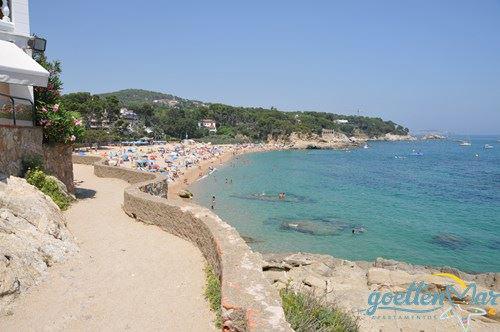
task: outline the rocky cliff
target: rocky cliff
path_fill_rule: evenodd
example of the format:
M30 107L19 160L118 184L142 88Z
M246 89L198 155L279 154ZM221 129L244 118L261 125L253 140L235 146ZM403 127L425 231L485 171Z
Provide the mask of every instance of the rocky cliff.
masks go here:
M55 263L63 260L78 249L71 234L66 227L65 218L57 206L51 199L29 184L23 179L11 176L7 177L0 173L0 315L8 313L8 304L19 294L37 282L46 272L48 267Z

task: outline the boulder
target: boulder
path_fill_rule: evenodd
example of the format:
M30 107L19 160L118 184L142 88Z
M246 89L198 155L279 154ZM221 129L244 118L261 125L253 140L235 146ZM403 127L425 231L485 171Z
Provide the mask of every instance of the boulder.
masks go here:
M0 181L0 309L0 316L8 310L7 305L21 292L34 285L53 263L62 261L69 255L78 250L71 233L67 230L65 218L55 203L47 196L21 178L7 177Z
M193 195L189 190L185 189L186 190L182 190L178 192L178 196L182 198L192 198L193 196Z

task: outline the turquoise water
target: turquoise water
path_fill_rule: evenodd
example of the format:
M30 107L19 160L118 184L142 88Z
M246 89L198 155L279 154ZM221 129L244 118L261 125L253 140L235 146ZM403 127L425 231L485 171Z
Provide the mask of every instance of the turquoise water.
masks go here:
M308 150L302 151L280 151L245 155L223 166L216 172L192 185L196 201L207 207L211 206L212 195L216 195L215 212L232 225L243 235L253 238L252 248L261 252L307 252L322 253L352 260L373 260L379 256L424 265L447 265L467 271L485 272L500 271L500 146L499 137L471 137L471 147L461 147L457 141L372 142L369 149L357 149L349 151ZM278 199L278 192L286 192L285 201ZM483 149L486 143L493 145L494 149ZM424 153L420 156L411 155L413 150ZM352 234L353 229L359 230L359 234Z

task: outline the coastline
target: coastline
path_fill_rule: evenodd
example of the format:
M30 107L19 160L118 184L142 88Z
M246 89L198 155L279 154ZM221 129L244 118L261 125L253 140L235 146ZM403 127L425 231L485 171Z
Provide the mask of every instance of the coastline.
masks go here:
M263 152L267 152L285 150L293 150L293 148L267 144L268 145L235 151L226 151L217 158L204 160L196 167L189 169L185 174L181 176L174 182L169 184L169 199L174 199L191 204L198 204L192 202L192 199L182 198L177 195L182 190L189 190L189 186L197 181L204 176L208 175L211 167L221 166L232 161L233 159L247 154ZM395 262L400 266L411 267L420 270L424 270L441 271L445 270L456 275L469 276L490 276L497 273L500 286L500 271L477 272L475 271L465 271L449 266L417 265L410 263L401 261L397 261L389 258L380 257L373 261L352 261L361 265L374 264L380 259L387 261ZM326 254L303 253L312 256L327 256L348 261L344 258ZM277 255L288 255L291 253L261 253L263 256L276 254ZM249 245L252 241L244 235L240 234ZM336 148L337 151L342 148ZM470 277L466 279L472 279Z
M298 290L309 290L321 296L323 291L328 301L336 302L341 297L340 307L358 317L361 330L369 330L396 326L410 329L413 325L411 320L395 320L391 323L372 319L358 311L366 306L366 301L372 291L377 290L403 291L411 282L425 281L434 289L441 289L452 283L445 278L432 275L436 273L451 273L469 282L475 282L480 290L491 289L500 290L500 273L469 274L446 266L439 268L415 265L381 258L372 262L360 261L351 261L329 255L305 253L263 253L251 250L237 231L210 210L188 199L182 199L176 194L209 172L209 168L226 163L243 154L279 150L276 146L254 146L253 148L237 150L224 149L224 153L202 161L190 168L173 183L169 184L169 200L154 199L155 204L169 206L168 211L156 211L151 204L135 210L124 210L129 214L144 222L156 224L155 218L173 218L174 222L164 224L165 230L182 237L189 233L177 229L181 226L193 231L193 224L198 232L202 224L223 225L224 231L231 230L234 234L217 238L214 245L218 253L230 256L228 260L224 259L220 266L231 269L235 266L240 266L241 260L246 255L255 255L252 276L261 275L267 279L267 283L257 282L264 287L270 287L274 289L271 293L288 286ZM225 273L223 289L232 289L233 282L242 276L242 271ZM483 329L498 323L498 316L484 317L474 322L474 326ZM149 190L154 190L148 183L141 192L134 189L134 195L140 195L145 200L151 200ZM132 191L128 189L125 196L125 205L130 206L138 205L139 201L128 199ZM449 321L439 321L441 328L450 330L454 328L454 323ZM426 330L435 327L436 321L429 320L422 323ZM107 168L109 173L121 172L122 167L102 166ZM160 179L160 174L137 172ZM197 225L190 216L198 217L201 224ZM234 307L228 302L223 302L223 307ZM231 299L236 299L243 295L235 295L231 293ZM211 234L216 235L221 231L213 229ZM243 256L237 251L241 249L247 253ZM225 249L220 251L220 243L224 243ZM191 220L184 225L184 218Z

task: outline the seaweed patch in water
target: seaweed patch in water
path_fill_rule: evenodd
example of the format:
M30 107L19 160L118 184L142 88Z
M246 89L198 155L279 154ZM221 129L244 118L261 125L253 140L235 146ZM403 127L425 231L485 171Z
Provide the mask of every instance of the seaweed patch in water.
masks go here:
M323 236L339 235L346 230L352 228L349 224L341 222L329 222L324 220L318 219L314 220L306 219L304 220L285 220L281 222L280 227L281 230L293 231L307 234Z
M442 247L454 250L462 249L469 245L469 242L465 239L457 235L449 233L440 233L442 234L435 235L432 239L432 243L436 244Z
M316 202L313 199L303 196L292 194L286 194L285 198L280 198L278 194L255 193L248 195L230 195L230 197L241 199L250 200L254 200L268 202L275 202L298 203L312 203Z

